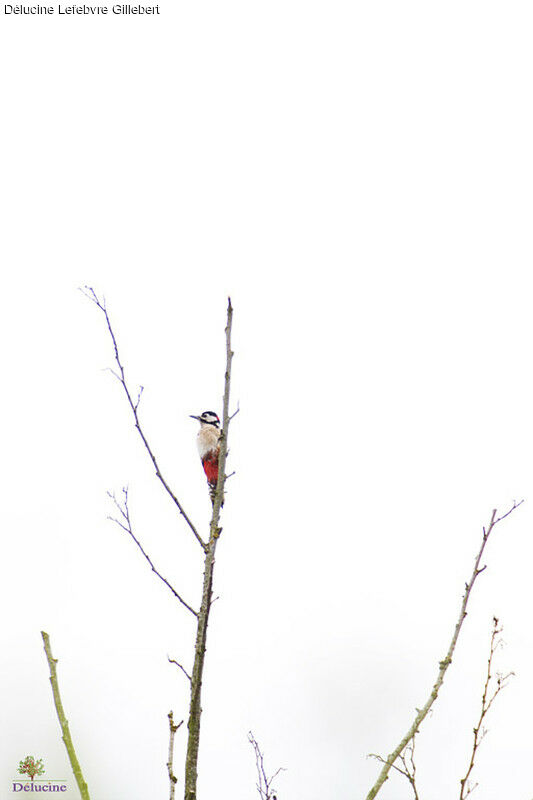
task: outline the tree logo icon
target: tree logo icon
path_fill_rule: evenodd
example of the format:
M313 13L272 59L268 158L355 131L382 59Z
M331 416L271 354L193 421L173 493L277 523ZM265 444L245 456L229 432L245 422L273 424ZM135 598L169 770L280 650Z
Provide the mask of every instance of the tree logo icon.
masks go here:
M33 782L35 775L41 775L45 772L43 760L27 755L25 759L20 761L18 771L20 774L29 776Z

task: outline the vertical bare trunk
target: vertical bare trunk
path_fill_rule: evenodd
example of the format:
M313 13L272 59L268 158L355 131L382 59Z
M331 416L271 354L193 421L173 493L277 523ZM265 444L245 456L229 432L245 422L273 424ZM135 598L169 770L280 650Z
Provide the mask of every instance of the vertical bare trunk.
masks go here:
M191 679L191 695L188 728L188 741L185 770L185 800L196 800L197 768L200 735L201 699L202 680L205 657L207 628L211 601L214 560L216 544L216 539L209 542L208 549L205 560L205 564L202 599L198 622L194 663Z
M231 331L233 310L229 299L228 301L226 335L226 361L225 384L223 402L223 421L220 445L218 477L213 506L209 540L207 544L205 558L201 607L198 617L194 662L191 678L191 694L188 724L188 740L185 767L185 800L197 800L197 769L200 737L201 705L201 694L206 646L207 629L212 598L213 575L215 562L215 553L218 539L222 530L219 526L220 510L224 494L225 472L228 429L230 420L229 413L229 403L232 353L231 348Z

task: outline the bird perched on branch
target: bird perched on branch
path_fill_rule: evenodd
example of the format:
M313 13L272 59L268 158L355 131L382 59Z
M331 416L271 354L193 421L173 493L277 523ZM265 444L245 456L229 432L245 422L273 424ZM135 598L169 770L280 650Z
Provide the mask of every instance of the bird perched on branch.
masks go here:
M206 411L199 415L189 415L200 422L200 429L197 436L197 444L199 453L207 479L212 503L214 503L216 489L218 478L218 462L220 447L220 438L221 434L219 417L213 411Z

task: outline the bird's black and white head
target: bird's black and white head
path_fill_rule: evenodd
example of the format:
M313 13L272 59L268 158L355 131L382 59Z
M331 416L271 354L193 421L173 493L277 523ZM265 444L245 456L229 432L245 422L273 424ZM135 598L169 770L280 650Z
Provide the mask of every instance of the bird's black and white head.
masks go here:
M220 422L218 415L214 412L210 411L205 411L200 415L189 415L193 418L198 420L201 425L209 425L214 427L219 428Z

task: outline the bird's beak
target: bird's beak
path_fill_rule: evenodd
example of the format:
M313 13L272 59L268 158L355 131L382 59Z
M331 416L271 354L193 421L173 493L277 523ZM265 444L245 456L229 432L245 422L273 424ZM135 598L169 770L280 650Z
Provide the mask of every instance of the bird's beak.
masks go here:
M200 421L200 417L196 415L189 415L190 417L199 421Z

